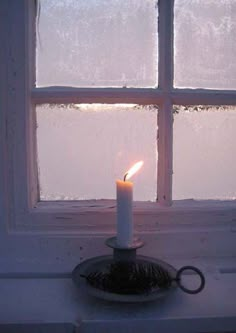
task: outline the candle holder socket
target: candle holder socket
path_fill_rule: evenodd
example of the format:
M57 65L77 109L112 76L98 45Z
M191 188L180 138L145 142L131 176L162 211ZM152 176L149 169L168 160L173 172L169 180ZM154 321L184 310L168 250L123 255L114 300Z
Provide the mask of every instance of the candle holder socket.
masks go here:
M113 249L113 258L115 262L121 262L119 261L128 262L135 262L136 260L136 253L137 249L143 247L145 243L138 238L134 238L131 244L127 246L122 246L118 244L116 236L111 238L108 238L105 243L107 246Z

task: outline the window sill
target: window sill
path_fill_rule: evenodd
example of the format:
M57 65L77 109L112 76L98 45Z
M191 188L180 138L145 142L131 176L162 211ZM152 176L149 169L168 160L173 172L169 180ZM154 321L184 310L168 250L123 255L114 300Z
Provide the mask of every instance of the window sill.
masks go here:
M16 216L15 220L9 223L11 233L15 232L56 233L79 234L84 236L93 234L102 235L115 232L116 224L116 200L90 200L88 201L53 201L39 202L27 212L23 212ZM184 200L174 201L172 207L166 207L154 202L134 202L133 211L135 230L142 233L149 232L167 232L192 230L194 227L196 230L203 229L213 231L220 228L232 228L236 229L235 225L236 207L236 200L227 201L215 200Z
M0 302L0 311L1 315L0 324L10 324L55 323L59 324L66 323L71 323L78 327L78 333L103 332L134 332L138 333L143 331L165 333L174 332L188 333L195 332L225 332L236 331L236 289L236 270L218 269L217 259L206 263L203 259L200 268L205 267L204 272L206 279L205 289L198 295L188 295L178 290L174 291L168 298L147 303L137 304L123 304L107 302L88 296L84 290L77 290L73 284L71 278L65 278L59 275L50 278L50 273L47 277L23 278L0 278L1 295ZM179 267L184 263L171 261L174 266ZM232 266L236 262L232 261ZM189 275L189 279L194 278Z

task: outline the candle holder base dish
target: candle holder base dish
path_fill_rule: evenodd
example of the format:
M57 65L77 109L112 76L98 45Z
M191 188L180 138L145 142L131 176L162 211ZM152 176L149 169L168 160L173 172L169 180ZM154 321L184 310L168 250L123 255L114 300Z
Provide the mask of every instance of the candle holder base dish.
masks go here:
M75 284L80 288L86 288L89 294L98 298L110 301L123 302L127 302L132 303L150 301L165 297L177 287L177 283L172 283L169 288L160 288L157 286L148 291L143 291L130 294L128 290L125 290L125 294L119 293L123 291L114 292L114 288L108 280L106 286L106 274L109 274L109 269L114 263L114 259L112 255L108 256L102 256L89 259L76 266L72 273L72 277ZM167 270L171 277L174 278L177 272L174 267L162 261L156 259L143 256L138 256L136 259L136 263L141 267L150 263L160 265ZM117 280L121 280L118 283L122 280L121 275L117 275ZM120 274L122 275L122 271Z
M72 273L72 277L75 284L80 288L86 288L89 294L105 300L120 302L142 302L154 300L165 297L177 287L190 294L195 294L200 292L204 287L205 283L205 279L201 271L195 267L191 266L185 266L178 270L169 264L161 260L155 258L138 255L136 255L136 249L143 246L143 242L136 238L129 247L120 247L117 243L116 238L110 238L105 242L108 246L113 248L113 255L101 256L95 257L85 261L76 266ZM200 286L196 289L190 290L182 284L181 276L187 269L195 272L200 278Z

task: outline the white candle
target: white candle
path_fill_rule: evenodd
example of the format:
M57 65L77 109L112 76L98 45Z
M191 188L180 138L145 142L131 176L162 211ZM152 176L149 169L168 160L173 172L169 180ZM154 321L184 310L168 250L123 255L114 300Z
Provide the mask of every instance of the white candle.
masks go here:
M117 244L122 247L127 247L132 244L133 236L133 218L132 214L133 184L132 182L126 181L116 180L117 192Z
M140 161L133 166L125 175L123 180L116 180L117 196L117 244L121 247L128 247L132 245L133 239L133 216L132 212L133 192L133 183L127 180L136 172L140 169L144 162Z

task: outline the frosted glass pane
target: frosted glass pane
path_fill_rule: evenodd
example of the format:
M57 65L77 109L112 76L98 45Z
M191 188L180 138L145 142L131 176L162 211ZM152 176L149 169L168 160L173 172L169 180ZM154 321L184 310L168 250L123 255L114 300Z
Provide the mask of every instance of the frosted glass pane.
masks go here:
M175 17L174 40L174 61L175 65L174 84L177 87L204 88L231 89L236 89L236 63L235 59L236 51L236 0L175 0L175 4L174 13Z
M157 18L157 9L156 0L62 0L40 0L41 9L38 16L37 35L37 86L45 86L56 85L81 87L82 86L106 86L121 87L125 86L134 87L152 87L157 85Z
M110 199L115 198L116 192L115 183L116 179L122 179L126 171L136 162L140 160L144 160L144 167L133 177L134 187L134 200L155 200L156 194L156 171L157 149L156 145L157 123L157 110L154 106L118 105L86 104L76 105L70 105L44 105L36 107L37 121L37 137L40 192L41 200Z
M177 107L178 113L174 113L174 164L173 187L173 199L185 199L189 198L200 199L236 199L236 179L235 175L236 167L236 147L235 143L236 135L236 107L215 107L198 106L194 107Z

